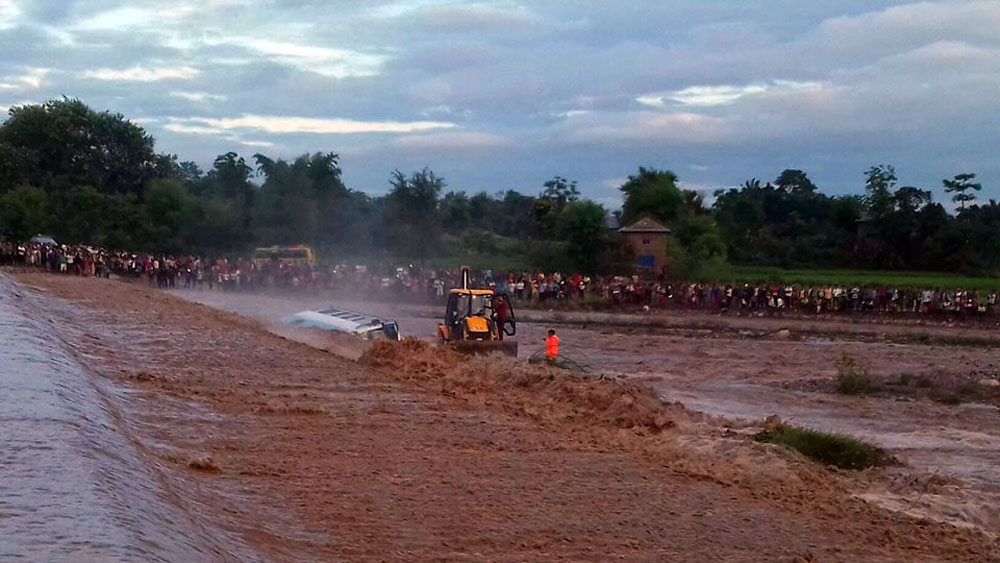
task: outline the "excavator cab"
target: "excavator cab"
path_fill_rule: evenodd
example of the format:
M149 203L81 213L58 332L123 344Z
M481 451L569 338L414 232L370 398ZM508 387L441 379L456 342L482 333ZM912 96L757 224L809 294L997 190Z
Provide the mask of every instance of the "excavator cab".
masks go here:
M517 342L510 340L505 340L505 336L514 336L516 332L516 319L509 299L506 294L496 294L492 289L469 289L468 269L463 268L463 287L451 290L448 295L448 301L443 324L438 326L438 336L443 342L452 344L457 350L468 353L486 353L497 351L516 356L517 352Z

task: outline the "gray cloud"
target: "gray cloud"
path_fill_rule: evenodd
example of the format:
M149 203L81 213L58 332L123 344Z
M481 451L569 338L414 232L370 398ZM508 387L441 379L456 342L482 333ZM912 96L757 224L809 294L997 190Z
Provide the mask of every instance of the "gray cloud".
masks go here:
M1000 0L918 2L842 0L825 3L777 0L760 3L633 0L628 2L399 0L395 1L240 0L114 1L0 0L0 107L67 95L135 119L157 138L160 149L208 165L218 153L234 150L292 157L305 151L339 151L350 186L382 191L390 170L431 166L457 189L537 189L556 173L579 180L584 193L608 203L619 201L614 185L641 165L675 169L688 185L711 188L738 184L752 176L770 179L786 166L806 169L820 185L837 192L860 189L862 170L875 163L892 162L905 182L938 189L942 177L965 171L979 172L986 197L1000 197L1000 165L993 154L1000 143Z

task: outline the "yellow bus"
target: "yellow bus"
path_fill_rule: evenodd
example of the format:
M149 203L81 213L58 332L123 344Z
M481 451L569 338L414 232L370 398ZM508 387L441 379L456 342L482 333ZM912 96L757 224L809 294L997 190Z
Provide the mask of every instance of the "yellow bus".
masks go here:
M316 262L314 250L309 245L302 245L280 246L277 245L269 247L261 247L255 249L252 258L253 262L259 265L271 261L281 261L287 263L291 263L315 265Z

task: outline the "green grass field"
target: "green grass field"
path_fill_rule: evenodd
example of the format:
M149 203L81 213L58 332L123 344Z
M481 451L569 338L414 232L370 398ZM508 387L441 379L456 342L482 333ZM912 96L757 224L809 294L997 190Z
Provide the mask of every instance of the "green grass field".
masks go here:
M860 270L786 269L770 267L737 266L725 264L705 269L698 278L707 281L749 283L757 283L770 282L795 285L838 285L845 286L858 285L877 286L881 285L900 288L936 288L984 290L1000 289L1000 278L966 276L955 274L927 272L905 272Z

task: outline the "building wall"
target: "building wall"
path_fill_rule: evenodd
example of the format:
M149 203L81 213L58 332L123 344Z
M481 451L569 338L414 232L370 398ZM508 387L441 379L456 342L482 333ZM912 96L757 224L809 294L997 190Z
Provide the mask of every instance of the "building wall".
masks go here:
M625 235L632 247L636 256L639 267L648 267L644 262L643 257L652 257L652 268L654 273L660 273L667 264L667 235L663 233L626 233Z

